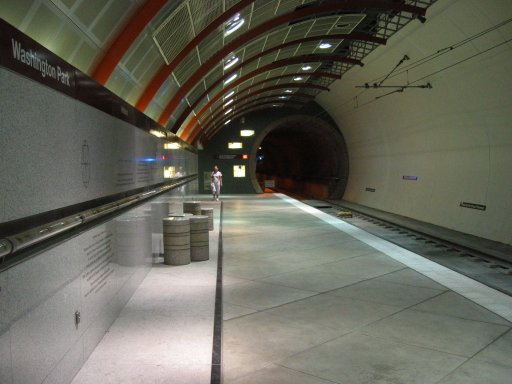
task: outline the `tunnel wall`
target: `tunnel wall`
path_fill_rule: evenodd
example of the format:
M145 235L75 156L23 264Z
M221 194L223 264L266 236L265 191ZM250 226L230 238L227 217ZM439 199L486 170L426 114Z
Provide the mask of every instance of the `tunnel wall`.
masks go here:
M412 22L389 40L387 46L378 48L364 60L365 66L351 69L342 79L333 84L331 92L322 94L317 100L333 117L346 139L350 160L349 180L344 198L349 201L508 244L512 244L512 176L512 77L510 73L512 46L510 42L443 71L442 69L503 42L512 35L512 23L473 42L453 50L423 65L388 79L384 84L401 84L425 77L418 85L430 81L433 89L410 89L378 99L374 97L392 91L354 88L385 76L406 54L414 62L504 21L512 14L512 2L503 0L481 1L476 0L450 1L439 0L428 12L426 23ZM418 180L404 179L403 176L416 176Z
M218 159L219 155L234 155L251 154L251 150L256 139L263 130L275 121L298 113L296 109L280 108L279 110L271 109L263 111L252 112L246 115L243 124L241 118L234 119L232 123L222 128L209 142L204 145L204 149L199 152L199 159L198 163L199 173L199 191L202 193L210 193L209 176L212 170L214 163L218 165L220 170L223 174L223 187L221 192L227 194L255 193L251 178L249 162L256 162L254 155L248 160L238 159ZM233 167L236 165L244 165L246 168L246 177L242 178L237 178L233 177ZM243 129L251 129L255 131L254 136L246 137L241 137L239 131ZM240 149L228 149L228 142L242 142L244 148Z

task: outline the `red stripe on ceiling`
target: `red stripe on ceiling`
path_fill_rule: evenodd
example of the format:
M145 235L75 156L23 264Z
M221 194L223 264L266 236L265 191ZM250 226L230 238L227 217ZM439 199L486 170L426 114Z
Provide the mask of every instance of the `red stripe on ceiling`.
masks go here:
M329 91L329 88L313 84L305 83L288 83L284 84L280 84L258 90L236 99L232 106L236 106L239 102L247 99L256 95L266 92L279 89L300 88L306 88L317 89L322 91L326 90ZM182 132L181 137L186 141L188 137L195 129L200 117L205 113L203 112L202 114L200 113L192 117L185 130ZM222 108L222 103L210 114L214 119L218 110ZM270 80L260 82L244 89L244 91L262 84L266 82L272 80L268 79ZM294 96L297 94L290 94L287 96ZM287 76L278 76L278 78L285 77L289 77ZM240 95L243 91L239 92Z
M239 99L228 107L227 109L236 108L244 101L258 95L275 90L291 88L290 84L282 84L284 85L279 85L265 88ZM329 91L329 88L312 84L302 84L298 86L296 84L295 88L306 89L326 90ZM223 112L221 105L220 108L216 111L210 115L210 121L215 121ZM271 97L286 96L292 98L297 96L297 93L293 94L280 93L278 94L265 96L265 98ZM313 98L315 97L312 95L307 95ZM303 95L302 93L298 95Z
M232 69L227 73L210 85L208 89L204 92L188 107L185 110L176 121L171 130L177 132L181 125L192 111L206 95L227 77L238 71L242 67L270 53L286 47L300 44L305 42L318 40L320 41L327 38L334 40L340 39L355 40L374 42L380 44L386 44L386 39L376 37L361 33L354 33L352 34L346 34L324 35L299 39L283 44L274 47L260 53L244 61L240 64Z
M280 60L259 68L242 77L233 83L230 87L226 87L223 91L219 93L219 97L226 93L229 90L255 76L273 69L294 64L311 62L334 61L348 62L354 64L362 65L362 63L358 60L347 58L341 55L329 54L313 54L309 55L297 56ZM188 106L179 118L181 119L177 121L174 127L179 127L190 113L195 105L194 103L192 107ZM181 134L184 135L185 131Z
M203 40L212 32L219 27L237 13L257 0L241 0L241 1L226 11L211 23L186 45L180 53L175 57L171 63L160 68L160 69L154 76L135 105L141 111L145 110L164 82L189 53L193 51L199 43Z
M107 82L119 62L135 40L153 18L162 8L167 2L167 0L147 0L144 5L137 10L131 19L118 35L111 45L107 50L101 60L96 66L93 72L92 77L98 82L103 85Z
M309 101L315 97L309 94L297 93L293 94L291 99L284 101L278 98L281 96L286 95L282 93L279 94L263 96L259 98L249 101L238 106L238 110L234 113L226 116L224 116L220 113L209 121L202 124L207 127L202 130L196 130L192 136L186 141L191 141L193 142L195 138L202 133L204 133L211 127L222 127L226 121L233 118L238 115L242 112L246 110L248 106L252 104L262 102L260 103L274 104L279 103L279 104L302 103L310 102ZM300 100L305 99L307 100Z
M243 115L254 109L258 108L265 105L270 105L276 103L275 99L274 101L270 101L266 102L258 103L254 105L250 105L232 116L230 118L235 118L239 116ZM214 126L207 126L205 130L198 133L204 132L208 140L216 134L225 124L221 121L220 125ZM305 104L310 101L293 100L293 101L286 103L286 105L291 105L296 104L300 105ZM195 144L200 135L196 135L190 142Z
M255 27L225 46L200 67L181 87L169 102L160 117L158 121L161 125L165 126L169 119L172 113L182 100L204 76L205 76L222 60L230 53L241 47L245 43L281 25L294 20L314 15L314 14L335 11L343 9L353 9L376 8L388 10L403 11L409 12L420 15L425 15L426 10L419 7L398 3L386 0L346 0L342 2L322 3L316 6L311 6L276 17Z

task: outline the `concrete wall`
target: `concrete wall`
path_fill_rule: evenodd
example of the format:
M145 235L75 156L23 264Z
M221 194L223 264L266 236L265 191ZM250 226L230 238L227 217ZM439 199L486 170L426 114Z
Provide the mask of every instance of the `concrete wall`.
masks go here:
M379 47L364 60L365 67L351 69L342 79L333 84L331 92L320 96L317 100L335 119L346 140L350 158L350 176L345 196L347 200L508 244L512 243L512 172L512 77L509 70L512 57L512 43L502 43L512 37L512 23L436 58L424 64L389 79L383 85L405 84L423 78L413 84L418 85L431 82L432 90L411 89L375 100L389 90L360 89L355 86L378 81L392 69L406 53L410 58L404 65L415 62L504 21L512 15L512 2L505 0L440 0L428 11L425 25L415 20L388 41L387 46ZM460 207L460 202L468 202L487 206L485 211ZM481 54L445 70L449 66L479 53ZM418 176L418 181L403 180L403 176ZM365 188L373 188L376 192L369 192ZM485 52L498 44L503 45Z

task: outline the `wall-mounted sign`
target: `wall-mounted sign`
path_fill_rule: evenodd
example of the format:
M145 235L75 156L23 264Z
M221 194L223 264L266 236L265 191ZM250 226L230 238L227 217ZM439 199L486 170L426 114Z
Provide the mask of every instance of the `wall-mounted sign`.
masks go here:
M68 63L10 25L2 20L0 20L0 64L3 66L39 82L72 96L75 96L75 73L76 69Z
M365 191L371 192L375 192L377 190L374 188L367 187L366 186Z
M228 149L241 149L243 147L243 143L239 142L229 142L228 145Z
M484 211L486 210L486 205L477 204L473 203L465 202L460 202L460 207L468 208L473 209Z
M402 179L405 180L411 180L415 181L419 179L418 178L417 176L403 176Z
M245 165L234 165L233 168L233 176L236 178L242 178L246 176L245 169Z
M214 155L215 160L216 159L223 160L230 160L239 159L246 160L249 158L248 154L216 154L218 155Z

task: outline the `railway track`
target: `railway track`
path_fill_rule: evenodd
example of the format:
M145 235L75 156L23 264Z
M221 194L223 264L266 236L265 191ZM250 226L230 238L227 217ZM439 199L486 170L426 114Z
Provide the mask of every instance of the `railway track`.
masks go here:
M460 273L504 293L512 296L512 254L510 260L501 258L437 237L390 222L332 201L314 200L301 200L305 203L334 216L366 231L455 271ZM352 218L340 217L336 214L341 211L352 211Z

